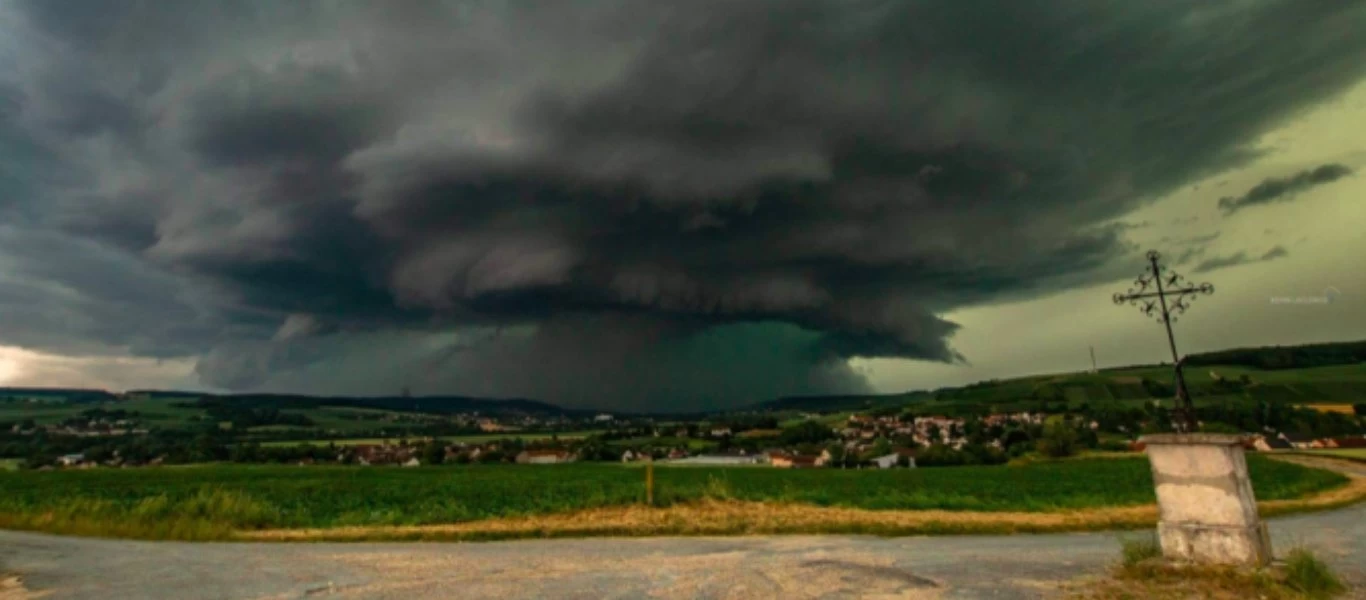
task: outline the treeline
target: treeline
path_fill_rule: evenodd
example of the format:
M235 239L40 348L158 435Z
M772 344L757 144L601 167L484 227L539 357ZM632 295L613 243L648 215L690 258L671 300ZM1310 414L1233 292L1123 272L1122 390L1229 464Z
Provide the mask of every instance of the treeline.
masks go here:
M1243 348L1189 355L1185 360L1185 364L1194 366L1236 365L1267 370L1317 367L1324 366L1358 364L1366 361L1366 341L1331 343L1284 347L1278 346Z

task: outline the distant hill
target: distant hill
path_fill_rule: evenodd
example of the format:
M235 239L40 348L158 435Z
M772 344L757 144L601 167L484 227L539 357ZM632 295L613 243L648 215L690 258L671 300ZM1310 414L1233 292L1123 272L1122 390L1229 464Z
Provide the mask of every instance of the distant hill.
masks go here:
M1353 342L1329 343L1292 346L1274 346L1241 348L1191 355L1186 358L1186 365L1235 365L1266 370L1305 368L1325 366L1358 364L1366 361L1366 341Z
M749 410L835 412L892 408L908 408L923 412L955 413L997 411L1042 410L1049 407L1107 404L1115 406L1139 406L1150 400L1168 401L1173 396L1171 364L1160 363L1106 368L1096 373L1080 372L1022 376L1017 378L983 381L964 386L880 395L836 395L785 397L750 405ZM1353 403L1366 396L1366 341L1279 347L1242 348L1188 355L1185 372L1188 386L1197 402L1232 401L1243 400L1300 403Z
M6 387L0 387L0 398L6 398L29 399L52 402L71 403L98 403L116 400L118 396L105 390L73 388Z

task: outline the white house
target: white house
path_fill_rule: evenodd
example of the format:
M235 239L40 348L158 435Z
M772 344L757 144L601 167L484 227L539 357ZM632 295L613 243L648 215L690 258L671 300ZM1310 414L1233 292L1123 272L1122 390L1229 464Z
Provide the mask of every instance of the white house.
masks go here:
M673 460L669 462L679 464L715 465L718 466L732 466L760 464L763 460L762 455L701 455Z
M872 460L878 468L883 469L896 467L900 458L900 454L896 453L892 453L884 456L873 458Z

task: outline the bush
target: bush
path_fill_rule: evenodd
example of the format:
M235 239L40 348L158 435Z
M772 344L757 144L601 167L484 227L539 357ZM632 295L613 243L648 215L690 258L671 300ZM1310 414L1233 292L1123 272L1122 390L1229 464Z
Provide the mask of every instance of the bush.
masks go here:
M1311 598L1330 598L1345 591L1345 586L1329 567L1310 551L1303 548L1296 548L1287 555L1285 562L1285 584Z
M1075 455L1078 450L1078 436L1076 431L1065 423L1060 421L1048 424L1045 428L1042 437L1035 443L1039 452L1048 457L1055 458L1062 458Z
M1100 450L1114 452L1125 452L1129 451L1131 447L1129 443L1121 440L1106 440L1099 443L1097 447Z

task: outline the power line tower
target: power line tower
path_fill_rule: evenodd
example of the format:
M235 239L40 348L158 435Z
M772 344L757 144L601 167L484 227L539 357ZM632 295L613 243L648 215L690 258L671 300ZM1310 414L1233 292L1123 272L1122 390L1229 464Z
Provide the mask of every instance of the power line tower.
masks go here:
M1209 282L1195 285L1188 282L1180 275L1159 263L1160 255L1156 250L1149 250L1146 255L1149 264L1127 292L1114 294L1112 298L1115 304L1141 305L1140 310L1144 315L1157 318L1158 323L1165 326L1173 361L1176 395L1176 408L1178 429L1185 432L1194 431L1197 426L1193 405L1182 372L1183 359L1177 353L1171 324L1190 307L1190 303L1199 295L1213 294L1214 288ZM1168 298L1174 299L1169 305Z

